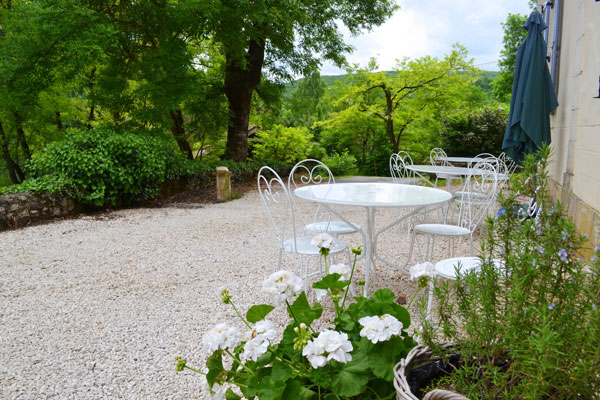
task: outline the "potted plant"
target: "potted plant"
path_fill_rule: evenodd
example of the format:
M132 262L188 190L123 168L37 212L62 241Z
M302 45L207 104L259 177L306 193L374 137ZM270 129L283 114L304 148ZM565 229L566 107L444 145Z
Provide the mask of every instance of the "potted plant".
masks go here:
M245 335L228 323L219 324L204 335L203 342L204 350L210 354L206 362L206 368L199 370L188 366L186 360L178 357L177 371L187 369L200 373L205 381L205 394L212 399L254 399L392 399L395 395L392 369L397 360L405 356L416 343L406 331L410 323L410 316L407 310L395 302L396 297L390 289L380 289L370 297L356 297L350 302L349 291L360 249L353 249L354 261L351 267L341 264L328 266L327 257L332 239L328 234L316 235L313 243L319 246L328 274L312 285L318 297L325 295L331 300L326 305L316 302L310 306L301 279L286 271L277 271L263 282L262 291L269 296L270 304L253 305L244 316L235 307L232 297L227 290L222 291L223 302L233 307L247 329ZM279 341L276 324L266 318L276 305L285 306L290 319ZM321 317L328 314L329 322Z
M447 375L428 385L457 392L471 399L592 399L600 397L600 267L598 259L600 248L596 245L592 259L582 259L580 254L586 238L576 232L574 224L564 213L559 203L552 204L547 194L547 179L546 172L549 149L544 147L537 155L528 157L524 165L524 175L515 181L515 192L534 196L541 209L535 218L524 219L515 193L500 198L501 207L497 215L486 222L486 238L482 244L480 255L482 263L480 270L462 274L459 270L455 281L437 282L435 290L439 322L423 324L423 341L429 347L414 349L409 358L417 353L441 354L439 342L457 342L460 359ZM416 399L408 396L406 388L398 387L398 398ZM405 361L403 371L396 370L404 379L411 369ZM501 267L495 267L493 259L502 259Z

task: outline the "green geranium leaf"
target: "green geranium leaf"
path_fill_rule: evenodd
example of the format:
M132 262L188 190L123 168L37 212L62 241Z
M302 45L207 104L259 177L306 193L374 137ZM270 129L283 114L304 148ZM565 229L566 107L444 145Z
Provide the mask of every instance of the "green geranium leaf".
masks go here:
M232 389L227 389L226 394L226 400L238 400L242 399L242 397L233 392Z
M308 400L314 398L316 395L316 393L306 388L303 384L296 380L289 380L281 399L291 399Z
M394 302L396 298L396 296L392 290L388 289L379 289L373 294L369 300L373 303L390 304L394 304Z
M271 377L274 382L281 381L285 381L294 376L294 373L292 369L289 365L282 362L276 359L274 359L272 366Z
M209 371L206 377L208 383L211 388L214 383L217 376L224 370L222 362L222 355L220 351L215 351L207 360L206 364L209 370Z
M309 326L314 320L320 318L323 310L319 303L315 303L313 307L311 308L308 302L305 292L302 292L296 300L290 307L292 309L292 313L288 308L288 313L292 319L295 317L298 323L304 323Z
M264 319L275 307L271 305L262 304L260 305L254 305L247 311L246 318L250 323L255 323Z
M286 387L285 382L274 382L271 378L267 376L262 381L259 387L258 392L258 398L262 400L274 400L281 399Z
M356 324L350 313L346 312L345 312L340 316L339 321L339 327L344 331L349 332L353 330L356 325Z
M393 367L400 359L404 349L404 344L401 338L396 335L387 341L378 343L373 345L368 357L369 365L375 376L390 381L393 379Z
M316 289L343 289L349 284L349 280L340 280L341 275L337 273L333 273L323 277L320 281L313 283L312 287Z
M368 382L368 374L369 362L367 357L363 352L359 352L353 355L353 360L343 365L339 373L333 378L332 385L333 390L339 397L348 397L357 396L363 392Z

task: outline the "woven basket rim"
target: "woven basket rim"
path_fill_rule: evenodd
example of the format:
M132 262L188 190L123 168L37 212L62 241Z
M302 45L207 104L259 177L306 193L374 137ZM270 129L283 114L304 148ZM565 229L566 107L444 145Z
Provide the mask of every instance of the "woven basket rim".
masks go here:
M441 356L431 357L432 351L428 346L422 345L417 345L408 353L406 357L396 364L393 369L394 379L393 383L397 393L397 400L421 400L412 393L407 380L408 373L414 369L430 362L438 360L442 358ZM458 348L458 343L453 342L441 345L442 348L449 350L454 353L456 353Z

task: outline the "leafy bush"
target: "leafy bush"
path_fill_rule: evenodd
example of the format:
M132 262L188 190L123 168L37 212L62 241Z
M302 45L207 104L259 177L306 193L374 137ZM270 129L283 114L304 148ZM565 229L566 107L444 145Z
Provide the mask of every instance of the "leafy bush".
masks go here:
M5 189L4 192L27 190L53 192L61 192L87 205L99 207L108 205L129 204L152 198L158 194L160 185L164 180L178 178L184 171L184 162L182 157L169 143L157 137L115 132L105 128L77 131L62 141L49 145L40 156L31 160L27 166L30 174L36 177L25 181L23 184Z
M178 356L177 371L190 370L202 374L203 389L208 399L242 399L232 388L238 386L244 398L251 399L390 399L396 393L393 384L393 365L417 344L406 331L410 323L410 316L407 310L395 302L396 296L390 289L379 289L369 298L356 296L352 304L347 305L349 290L360 249L352 249L355 255L353 267L342 264L327 266L327 247L321 247L321 253L325 258L325 269L331 273L312 285L317 296L327 294L331 300L333 313L327 317L333 320L323 328L323 321L319 321L325 309L318 301L310 306L306 293L302 291L303 281L288 271L280 270L268 277L262 284L262 291L269 296L271 302L286 307L290 320L277 344L278 328L272 321L265 319L276 306L269 304L252 305L244 317L235 306L227 289L222 292L222 302L231 305L248 330L244 336L235 326L225 323L218 324L203 336L203 349L210 355L202 371L189 367L187 361ZM333 240L328 234L315 237L325 243Z
M287 127L280 125L274 125L270 131L261 131L257 134L258 140L253 146L253 154L256 159L268 159L281 162L292 163L307 158L307 155L311 152L313 144L311 142L312 137L307 128L303 127L296 128L294 127Z
M352 175L356 174L358 170L356 163L357 159L346 151L341 154L336 153L323 157L322 162L328 166L334 176Z
M459 114L451 118L445 122L445 128L441 131L442 143L442 148L446 151L449 156L475 156L481 153L490 153L496 155L501 153L502 142L508 118L508 110L501 106L487 106L480 109Z
M574 223L564 214L560 203L552 203L547 195L546 172L549 150L546 146L539 154L539 163L532 154L525 160L525 175L530 178L515 183L518 192L534 197L541 208L536 218L524 220L518 211L519 205L514 194L500 199L502 206L496 217L487 220L487 237L482 247L480 271L459 275L457 280L441 284L436 290L442 335L448 341L460 341L461 355L464 360L473 360L455 371L451 379L454 388L469 398L493 399L554 399L597 398L600 390L600 308L598 303L600 298L600 246L595 248L596 255L589 261L580 259L577 254L586 239L575 231ZM426 325L426 339L433 348L431 325ZM502 260L502 268L494 267L493 258Z

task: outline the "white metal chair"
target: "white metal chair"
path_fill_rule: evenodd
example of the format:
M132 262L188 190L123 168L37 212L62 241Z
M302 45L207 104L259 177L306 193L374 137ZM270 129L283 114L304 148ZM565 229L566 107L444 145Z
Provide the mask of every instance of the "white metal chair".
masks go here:
M471 173L466 177L461 197L457 199L458 213L456 223L418 224L413 229L409 253L408 262L411 262L417 233L427 237L427 248L425 254L425 260L430 262L433 258L434 241L437 236L445 237L450 239L449 253L451 258L453 251L453 240L457 238L469 237L470 255L473 255L473 233L487 213L488 208L495 198L497 187L497 176L495 167L492 163L482 160L476 164Z
M430 152L430 165L447 166L451 166L451 164L444 159L447 155L443 149L439 148L433 148ZM438 179L452 179L452 177L447 175L436 174L436 178L434 184L437 186Z
M410 155L405 151L400 151L397 153L393 153L390 158L389 162L390 166L390 173L394 183L401 183L414 185L417 181L414 172L406 168L407 165L412 165L413 161Z
M293 202L285 184L278 174L271 167L265 166L259 170L257 181L259 195L277 242L278 247L277 270L280 270L283 252L299 256L297 267L300 271L304 269L305 288L308 288L308 277L323 273L319 248L310 244L314 236L303 236L303 227L296 228L296 211ZM349 249L347 243L336 238L329 254L335 255ZM317 257L319 264L318 271L309 271L310 258Z
M295 205L301 215L304 228L306 232L320 233L324 232L333 235L348 234L356 232L360 229L360 225L353 223L350 225L346 222L338 220L332 220L332 216L331 212L321 205L317 203L302 201L293 196L293 192L297 187L311 184L315 185L322 184L334 184L335 180L333 175L329 168L319 160L311 159L306 159L299 162L292 168L288 180L288 190Z

